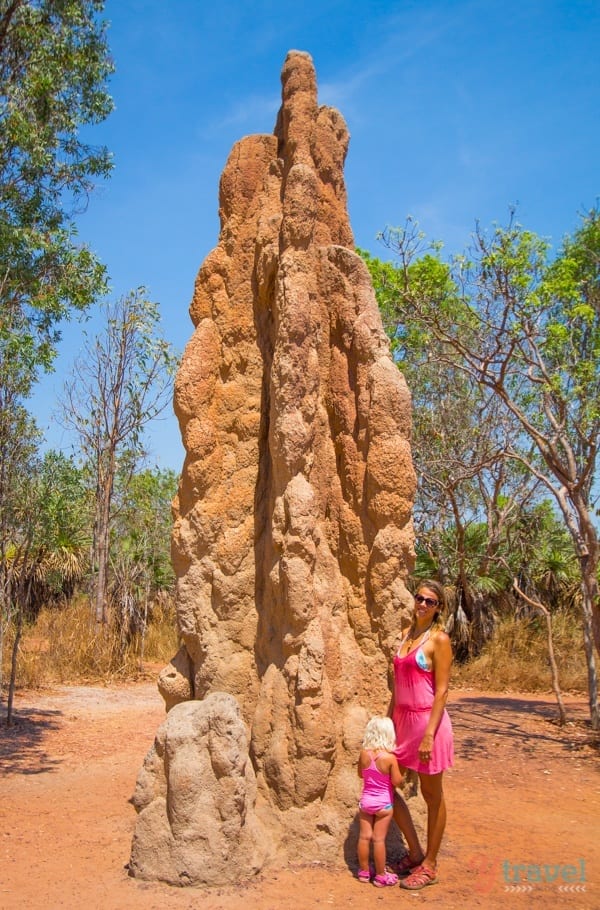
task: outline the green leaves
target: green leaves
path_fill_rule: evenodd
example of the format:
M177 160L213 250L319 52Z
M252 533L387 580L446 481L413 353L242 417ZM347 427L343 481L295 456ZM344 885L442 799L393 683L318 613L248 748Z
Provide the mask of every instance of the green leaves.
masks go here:
M82 457L95 488L94 553L96 613L98 621L106 622L108 618L107 588L110 533L113 521L113 499L116 481L125 489L144 454L143 435L145 426L165 409L172 397L172 378L178 359L160 333L158 306L148 299L144 287L106 305L104 330L98 335L88 339L66 385L62 411L64 424L76 432Z
M580 226L566 239L552 260L548 242L515 222L513 213L506 227L476 228L469 250L442 262L439 247L432 249L411 218L403 229L385 231L381 238L394 256L394 262L383 263L365 256L395 355L413 393L414 415L413 453L420 480L415 516L419 547L430 555L437 553L440 573L452 566L463 592L478 586L476 579L490 576L490 564L501 556L501 543L512 528L515 535L504 559L519 551L524 532L515 533L517 515L543 490L554 497L579 563L586 620L598 609L597 575L600 551L591 498L597 481L597 452L600 433L600 213L594 208L582 217ZM475 571L469 554L475 528L485 528L486 545L477 548L482 557ZM455 560L448 549L449 531L453 540Z
M173 470L142 469L123 485L122 478L117 477L115 493L114 525L111 541L112 561L118 563L136 565L140 570L140 576L152 592L171 587L174 577L169 557L172 524L171 515L171 504L177 489L178 478Z
M50 370L60 334L57 324L73 310L83 310L106 290L105 271L88 249L78 245L72 211L76 200L87 197L96 178L108 175L112 165L108 150L85 144L80 137L81 128L105 118L113 107L105 86L113 67L107 49L104 24L98 17L104 4L93 0L23 0L2 6L0 22L0 359L9 358L21 394L27 396L40 370ZM20 350L29 354L22 362L13 358ZM28 339L20 348L13 335ZM11 381L5 369L3 382Z

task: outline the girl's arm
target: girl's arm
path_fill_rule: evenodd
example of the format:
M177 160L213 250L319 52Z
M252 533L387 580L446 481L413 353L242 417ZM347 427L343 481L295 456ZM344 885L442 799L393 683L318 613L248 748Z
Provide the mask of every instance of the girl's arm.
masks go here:
M393 788L401 787L403 780L403 776L400 770L396 757L392 755L392 760L390 764L390 776Z
M425 733L419 747L419 756L422 761L428 761L432 751L434 735L443 714L447 699L452 659L452 651L449 637L446 632L439 631L432 640L433 646L432 665L435 682L434 698Z
M382 774L387 774L390 776L393 787L400 787L403 781L403 776L400 770L396 756L392 753L386 752L385 754L380 756L376 761L376 765Z

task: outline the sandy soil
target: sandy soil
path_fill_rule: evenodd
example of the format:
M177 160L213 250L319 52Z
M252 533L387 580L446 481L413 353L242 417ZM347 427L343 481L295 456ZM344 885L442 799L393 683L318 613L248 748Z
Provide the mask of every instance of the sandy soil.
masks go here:
M319 907L368 908L390 906L437 906L445 908L570 908L574 910L600 909L600 753L590 734L584 699L567 699L570 723L561 730L554 721L556 710L552 697L485 694L473 691L454 692L449 707L455 729L457 758L446 784L449 819L439 867L439 883L412 895L397 888L378 889L358 883L341 858L337 869L315 864L266 872L248 885L210 890L178 889L129 879L126 867L136 814L129 802L140 765L164 714L162 703L153 682L115 688L71 687L47 693L22 693L16 699L17 723L12 729L0 728L0 908L80 908L114 910L176 910L201 907L205 910L274 910L287 905L302 910Z

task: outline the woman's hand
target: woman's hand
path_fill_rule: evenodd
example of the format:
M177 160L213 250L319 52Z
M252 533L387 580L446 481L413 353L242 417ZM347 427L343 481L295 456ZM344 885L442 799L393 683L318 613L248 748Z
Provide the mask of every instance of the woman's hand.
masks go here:
M428 763L431 759L434 736L443 714L447 698L451 663L452 663L452 651L449 636L444 631L439 631L430 639L431 657L435 681L434 698L426 730L418 750L419 757L422 762Z
M420 761L425 763L430 762L433 745L433 735L426 732L419 746L418 752Z

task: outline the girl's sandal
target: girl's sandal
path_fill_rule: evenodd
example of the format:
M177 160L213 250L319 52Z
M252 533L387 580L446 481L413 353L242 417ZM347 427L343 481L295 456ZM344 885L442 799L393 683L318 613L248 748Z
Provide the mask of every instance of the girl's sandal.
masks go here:
M393 886L397 885L399 880L396 874L385 872L382 874L378 874L374 876L373 883L374 886L379 887Z
M400 882L400 887L406 889L413 891L419 890L427 886L435 884L438 880L436 871L421 864L406 878Z
M371 874L370 870L359 869L357 876L359 882L364 883L371 883Z

